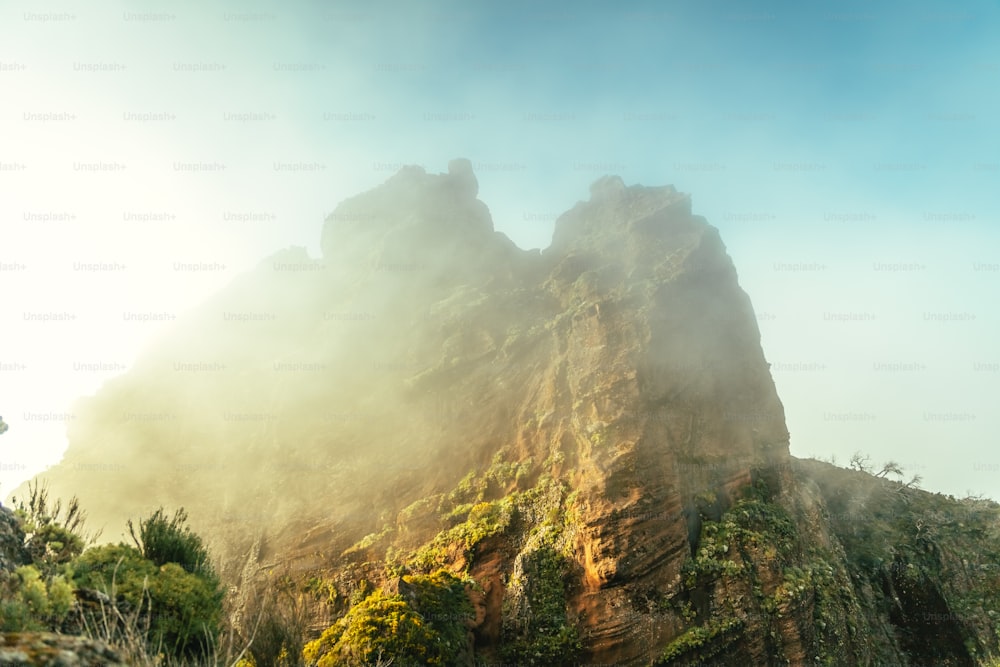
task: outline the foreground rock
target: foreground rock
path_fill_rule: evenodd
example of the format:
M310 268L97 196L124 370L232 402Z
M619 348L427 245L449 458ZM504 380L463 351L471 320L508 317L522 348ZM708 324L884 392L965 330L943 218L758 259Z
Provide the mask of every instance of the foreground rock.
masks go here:
M117 653L101 642L84 638L50 633L0 633L0 665L7 667L128 667Z

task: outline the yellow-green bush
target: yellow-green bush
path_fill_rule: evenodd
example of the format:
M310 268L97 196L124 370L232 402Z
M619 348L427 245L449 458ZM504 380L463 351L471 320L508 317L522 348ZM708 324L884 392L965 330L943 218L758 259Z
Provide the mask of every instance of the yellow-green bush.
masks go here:
M13 576L7 585L8 589L0 606L0 629L7 631L39 630L56 628L65 619L73 604L73 587L60 575L44 577L34 565L26 565L16 569Z
M726 638L736 635L745 626L742 620L733 618L725 620L713 620L704 625L691 628L671 642L655 664L665 666L683 657L703 652L698 658L703 659L710 658L724 647Z
M470 508L467 520L439 533L431 542L417 550L408 561L409 566L417 570L430 571L443 566L446 554L453 545L461 546L467 557L471 555L478 544L487 538L504 532L510 525L517 510L517 494L512 494L502 500L478 503Z
M456 663L461 652L466 649L466 623L474 613L461 580L443 570L430 575L412 575L403 577L398 594L388 595L381 590L376 591L357 604L341 619L304 647L303 657L309 665L320 667L370 665L380 660L393 660L392 664L450 665Z
M318 667L374 665L378 660L391 658L404 664L443 664L437 634L400 596L385 596L381 591L377 591L347 613L343 619L323 632L320 638L307 644L303 651L303 657L309 664Z

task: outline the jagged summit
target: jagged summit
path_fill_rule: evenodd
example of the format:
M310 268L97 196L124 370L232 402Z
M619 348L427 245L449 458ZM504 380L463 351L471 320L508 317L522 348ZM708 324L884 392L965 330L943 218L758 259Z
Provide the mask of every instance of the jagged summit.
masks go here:
M495 231L488 207L477 198L478 182L469 159L459 158L449 161L448 173L430 174L422 167L415 165L403 167L382 185L341 203L327 219L323 227L321 243L324 258L339 262L365 259L374 265L415 263L424 257L430 265L448 255L461 266L448 268L467 272L469 260L479 270L493 266L491 261L509 264L515 254L513 243L503 234ZM565 253L572 245L598 247L599 239L622 233L639 235L643 244L667 235L669 221L690 218L690 197L669 186L658 187L626 186L620 177L608 175L592 183L590 201L582 202L557 220L551 246L543 252L549 255ZM506 274L510 267L500 266L495 271Z
M590 191L592 199L602 199L609 200L621 195L625 192L626 187L623 181L619 176L606 175L596 180L590 187Z
M460 195L475 197L478 195L478 181L474 173L471 161L465 158L457 158L450 161L448 167L448 173L460 190Z
M697 226L707 227L703 219L692 218L690 197L677 191L673 186L645 187L640 185L626 186L621 177L608 175L597 180L590 186L590 201L580 203L557 219L551 246L543 252L550 255L563 254L573 249L608 251L611 247L630 248L633 253L672 252L689 241L682 238L679 232L697 232Z
M482 267L489 267L495 275L510 276L511 266L523 254L503 233L495 232L488 206L477 199L478 183L468 159L451 160L448 173L430 175L420 166L405 166L380 186L342 202L326 220L322 230L321 245L324 259L348 272L369 271L378 278L395 269L408 270L411 280L435 282L448 279L445 274L456 274L472 281L485 274Z

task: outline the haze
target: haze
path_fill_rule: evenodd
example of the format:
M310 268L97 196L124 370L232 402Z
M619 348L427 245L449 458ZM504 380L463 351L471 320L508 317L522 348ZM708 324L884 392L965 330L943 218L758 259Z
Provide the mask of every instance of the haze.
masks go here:
M129 368L171 322L277 250L298 245L318 259L322 221L340 201L382 182L407 163L443 172L452 157L469 157L497 228L524 249L548 246L555 218L604 174L619 174L627 184L672 185L693 196L693 210L719 228L757 313L765 352L787 415L793 455L849 458L857 449L923 476L923 488L960 495L976 491L1000 499L996 404L1000 382L998 291L1000 287L1000 86L1000 49L995 38L1000 10L989 2L795 5L791 3L632 3L626 11L605 3L481 5L443 1L422 9L389 3L127 3L93 2L84 7L8 2L0 10L0 274L0 412L11 427L0 442L0 488L4 493L60 459L73 401Z

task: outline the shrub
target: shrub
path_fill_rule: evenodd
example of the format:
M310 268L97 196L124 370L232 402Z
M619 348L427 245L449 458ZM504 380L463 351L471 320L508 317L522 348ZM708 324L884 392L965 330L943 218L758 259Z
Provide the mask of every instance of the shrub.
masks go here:
M0 631L18 631L56 629L66 617L73 604L73 589L63 576L57 575L45 578L34 565L26 565L16 569L8 583L4 601L0 605Z
M671 642L655 664L660 665L666 665L684 656L699 651L705 651L699 658L709 658L722 649L734 635L744 628L744 622L738 619L713 620L704 625L691 628ZM712 646L712 642L716 642L716 646Z
M137 548L124 544L96 546L85 551L75 563L74 579L78 586L97 589L108 594L119 608L136 611L141 629L147 629L146 644L151 653L165 652L175 658L186 659L209 654L219 633L222 617L223 592L215 575L189 572L180 563L168 562L159 565L145 557ZM101 625L106 619L92 619L89 623Z
M47 590L44 582L40 580L40 573L33 566L23 566L14 571L19 580L18 593L19 599L26 605L30 613L37 618L48 616L49 608Z
M474 471L468 473L448 495L447 500L453 505L470 504L482 495L484 484L476 481L476 474Z
M538 548L520 557L520 569L511 580L511 602L505 600L504 621L506 640L502 653L504 660L521 665L576 665L576 657L581 647L578 629L568 620L566 610L566 580L568 564L566 557L550 544L544 544Z
M92 542L97 536L90 536L84 533L83 528L87 514L80 508L78 500L75 496L64 506L61 500L50 503L47 485L29 482L27 499L14 498L15 515L20 522L25 535L25 546L35 566L46 576L63 574L64 566L81 553L87 542Z
M144 579L156 575L156 567L152 562L144 558L137 548L121 543L119 544L105 544L87 549L74 563L74 579L78 586L100 590L110 595L120 594L137 601L141 599Z
M373 665L382 660L385 664L451 665L460 663L460 655L467 647L466 622L473 616L473 609L461 580L443 570L430 575L413 575L402 577L399 594L388 595L382 590L376 591L351 608L347 615L326 630L320 637L304 646L303 655L308 664L323 667L338 665Z
M148 587L151 611L150 639L152 645L163 647L171 655L184 658L208 655L212 652L219 633L222 616L222 592L214 581L188 572L177 563L166 563L160 567L157 575L150 579Z
M488 538L502 533L510 527L517 510L517 494L513 494L502 500L478 503L470 508L467 520L439 533L433 540L416 551L408 561L408 565L418 570L429 571L436 569L444 564L450 547L454 545L459 545L466 558L467 564L471 562L471 556L479 543Z
M0 632L19 632L43 629L36 619L32 617L30 609L22 600L15 596L5 595L0 601Z
M183 508L179 508L169 520L161 506L147 518L140 520L138 530L130 519L127 523L130 535L143 556L159 566L169 563L176 563L189 573L214 577L207 550L203 545L201 538L186 525L187 515Z
M401 577L409 590L407 596L413 606L438 634L442 645L451 649L443 651L446 665L455 662L457 649L465 643L467 635L466 624L475 618L474 610L467 594L465 582L444 569L429 575L414 574Z
M435 646L438 639L433 629L399 596L385 596L380 590L376 592L351 609L343 619L323 632L320 638L307 644L303 650L303 656L308 663L317 667L354 666L369 665L387 657L404 664L442 664L441 657Z

